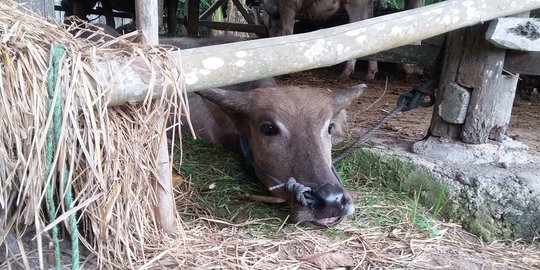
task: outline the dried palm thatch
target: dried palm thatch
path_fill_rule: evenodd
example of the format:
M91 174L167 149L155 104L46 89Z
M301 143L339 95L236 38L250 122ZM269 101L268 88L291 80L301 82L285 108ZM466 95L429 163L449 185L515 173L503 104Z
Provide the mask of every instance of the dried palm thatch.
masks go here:
M48 22L13 1L1 0L0 5L0 201L1 224L0 239L4 240L8 232L13 231L20 235L29 230L35 230L40 264L43 268L43 248L49 245L47 235L54 224L64 225L73 234L76 230L66 221L69 215L77 214L80 240L89 250L98 255L98 264L125 266L155 253L148 247L164 245L155 216L156 200L151 182L157 178L157 144L166 138L163 122L172 111L176 116L186 112L185 94L181 82L180 68L167 57L171 48L144 46L108 37L96 43L74 38L71 33L78 30L76 24L66 31L60 24ZM113 58L120 59L127 66L136 60L145 63L151 88L158 74L173 79L164 87L170 89L168 96L154 101L148 98L144 103L112 107L107 106L111 85L106 82L96 83L93 71L109 62ZM63 45L67 51L60 61L54 96L50 99L47 90L52 49L54 43ZM51 193L57 206L53 221L49 221L43 207L48 186L52 187ZM62 114L58 119L48 108L48 103L61 105ZM51 173L47 175L46 152L54 150ZM55 131L56 138L46 136L55 121L62 126ZM68 187L72 187L75 195L71 204L65 201ZM29 266L28 259L23 255L24 266ZM50 148L49 143L55 143L54 149ZM120 68L109 72L122 72ZM148 97L153 96L150 89Z

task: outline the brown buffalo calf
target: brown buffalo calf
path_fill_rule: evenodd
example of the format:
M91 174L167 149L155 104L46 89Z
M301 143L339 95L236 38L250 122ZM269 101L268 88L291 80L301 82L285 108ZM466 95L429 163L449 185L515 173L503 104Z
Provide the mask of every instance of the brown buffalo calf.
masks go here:
M331 151L332 145L332 136L338 129L345 108L359 97L367 86L361 84L348 89L332 91L325 89L289 86L277 87L273 79L264 79L223 88L209 89L189 95L189 103L191 110L191 119L195 132L199 136L229 147L242 153L251 162L258 178L262 184L272 190L272 194L285 198L290 202L295 220L299 222L307 222L320 226L335 226L346 216L354 212L353 200L345 189L332 165Z

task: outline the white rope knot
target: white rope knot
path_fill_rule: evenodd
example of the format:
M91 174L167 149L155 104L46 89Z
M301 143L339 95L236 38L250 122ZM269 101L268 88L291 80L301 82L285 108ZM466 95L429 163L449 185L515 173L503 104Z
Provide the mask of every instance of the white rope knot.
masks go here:
M270 187L269 186L269 191L272 191L279 188L284 188L288 191L291 192L298 202L300 202L303 206L307 206L314 203L315 201L313 197L310 192L311 192L311 188L299 183L292 177L291 177L284 183L283 183Z

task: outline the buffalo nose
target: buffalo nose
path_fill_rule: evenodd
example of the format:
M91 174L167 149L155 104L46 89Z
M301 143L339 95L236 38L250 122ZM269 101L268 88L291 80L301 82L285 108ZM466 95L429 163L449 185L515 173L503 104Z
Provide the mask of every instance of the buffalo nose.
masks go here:
M353 202L351 196L340 186L335 185L327 184L315 190L314 195L317 199L317 204L322 211L327 212L326 215L331 216L344 216L342 215L352 214L351 211L354 211Z

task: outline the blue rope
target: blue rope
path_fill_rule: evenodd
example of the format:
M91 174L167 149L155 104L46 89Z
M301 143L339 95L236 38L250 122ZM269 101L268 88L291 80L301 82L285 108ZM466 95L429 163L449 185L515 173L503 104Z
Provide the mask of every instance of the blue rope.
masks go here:
M433 63L431 68L430 77L420 84L413 85L411 91L401 94L398 98L397 103L395 108L373 127L336 155L333 159L333 164L335 164L350 154L362 144L372 138L376 131L382 127L386 122L399 113L414 109L420 107L429 107L435 104L435 91L439 84L445 52L445 48L443 45L436 59ZM446 44L446 38L443 44Z

